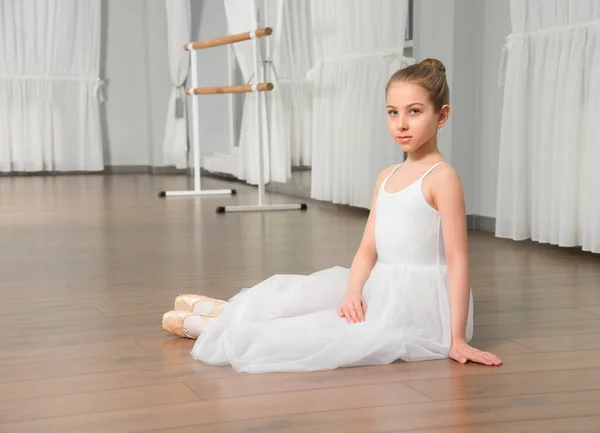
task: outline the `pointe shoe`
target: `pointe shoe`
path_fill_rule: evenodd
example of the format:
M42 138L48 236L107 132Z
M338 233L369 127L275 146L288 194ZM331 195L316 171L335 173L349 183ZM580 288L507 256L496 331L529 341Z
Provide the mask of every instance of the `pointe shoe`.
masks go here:
M190 334L184 325L185 319L191 316L200 317L202 321L202 328L207 329L211 321L215 317L206 316L202 314L183 311L169 311L163 315L162 324L163 330L170 334L181 337L192 339L196 339L199 337Z
M193 312L197 303L201 302L206 303L201 310L196 312L198 313L214 316L218 316L224 309L227 305L227 302L205 296L193 294L181 294L175 299L174 308L176 310Z

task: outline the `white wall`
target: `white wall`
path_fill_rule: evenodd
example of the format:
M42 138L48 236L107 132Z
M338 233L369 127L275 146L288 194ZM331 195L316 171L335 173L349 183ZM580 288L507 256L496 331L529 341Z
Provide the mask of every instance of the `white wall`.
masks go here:
M415 49L414 53L418 61L432 57L438 59L444 63L451 92L451 116L445 127L438 133L438 146L445 159L456 168L461 178L465 192L467 213L472 214L477 206L477 187L476 174L473 169L475 157L472 153L472 144L479 134L477 117L478 81L479 68L475 67L479 62L480 38L474 38L480 19L481 3L471 0L449 0L442 3L438 0L420 0L415 2Z
M206 95L199 98L199 123L201 134L201 155L204 156L219 152L229 153L230 148L228 95L221 94L219 95ZM226 17L224 4L222 0L206 0L202 2L192 1L192 13L194 17L194 30L195 40L204 40L216 38L228 34ZM221 86L228 84L227 46L220 46L198 51L198 80L200 87Z
M467 213L495 217L496 184L499 140L502 106L502 88L496 86L502 46L505 38L510 33L510 0L417 0L415 4L415 57L419 60L429 57L439 58L445 65L451 92L451 116L447 126L439 133L439 147L444 156L459 172L465 192Z
M481 1L465 0L455 0L454 31L454 54L453 73L450 81L451 91L452 121L453 119L451 162L461 176L465 197L467 214L477 214L479 187L477 164L477 156L480 131L479 100L479 91L481 79L478 66L481 62L481 38L474 35L481 35L481 17L482 5Z
M167 31L165 5L164 0L143 0L147 15L146 20L147 47L143 62L149 66L145 89L148 91L146 111L146 117L149 123L150 139L148 145L150 149L149 154L149 165L162 167L164 158L162 150L166 119L166 110L171 89L167 45Z
M150 99L148 91L150 83L148 57L148 38L146 8L146 0L108 0L104 17L105 35L105 58L104 77L107 81L106 93L107 99L104 108L106 112L105 139L105 147L106 165L150 165L150 145L152 138L152 132L150 128Z
M164 166L162 148L168 98L171 88L168 65L165 0L107 0L105 9L104 50L104 76L107 80L104 126L106 166ZM227 96L200 97L200 125L202 137L202 155L227 150L229 146L228 127ZM192 5L192 24L194 39L206 39L226 34L226 22L223 1L207 1L193 0ZM199 61L200 65L199 82L201 86L226 84L226 47L217 47L200 52Z
M511 32L510 17L510 0L484 0L482 22L484 30L481 34L481 38L483 47L481 64L479 73L481 77L481 92L480 99L481 127L480 142L475 144L479 147L477 166L479 170L478 179L480 186L477 201L476 214L495 218L496 212L496 193L499 156L500 131L502 117L503 95L503 88L498 86L498 73L500 64L501 52L506 37Z
M454 74L454 24L455 0L415 0L414 5L414 26L413 35L414 43L413 54L418 61L428 58L436 58L443 62L447 71L447 78L451 81ZM451 141L454 124L452 117L438 135L438 146L445 158L452 164Z

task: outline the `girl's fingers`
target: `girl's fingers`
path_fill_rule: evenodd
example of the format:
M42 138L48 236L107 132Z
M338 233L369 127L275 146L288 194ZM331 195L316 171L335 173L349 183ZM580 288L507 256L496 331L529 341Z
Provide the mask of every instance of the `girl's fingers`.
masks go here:
M496 356L493 354L489 353L485 353L485 357L494 365L499 365L502 363L500 359Z
M361 303L358 303L353 306L357 315L358 322L359 321L364 321L364 314L363 310L362 305Z
M354 323L359 321L359 318L356 310L354 305L352 303L349 307L349 311Z
M346 302L339 307L338 313L341 317L345 317L348 322L353 323L361 322L365 320L366 308L366 303L362 300L351 302Z
M487 365L491 365L494 363L486 356L485 352L475 351L472 357L472 360L481 364Z
M348 305L344 305L344 315L349 323L353 323L354 320L353 319L352 314Z

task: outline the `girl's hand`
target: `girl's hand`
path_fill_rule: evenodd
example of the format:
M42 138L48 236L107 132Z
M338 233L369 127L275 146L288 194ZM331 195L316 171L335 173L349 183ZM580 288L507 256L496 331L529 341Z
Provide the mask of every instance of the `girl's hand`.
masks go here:
M495 355L491 353L481 351L470 346L467 342L463 340L452 344L449 351L450 358L462 364L466 364L469 361L491 366L501 365L502 361Z
M341 317L345 317L349 323L356 323L364 321L366 310L366 304L361 294L347 294L338 310L338 314Z

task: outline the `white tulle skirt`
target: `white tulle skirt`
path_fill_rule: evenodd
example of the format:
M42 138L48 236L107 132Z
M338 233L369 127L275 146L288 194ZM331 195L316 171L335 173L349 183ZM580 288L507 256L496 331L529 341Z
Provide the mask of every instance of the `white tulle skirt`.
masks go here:
M397 360L414 361L447 358L450 341L450 307L446 266L425 267L388 265L378 261L363 289L363 296L367 305L365 321L351 324L336 314L346 292L349 270L341 267L330 268L310 275L276 275L234 296L224 311L196 341L191 353L193 358L212 365L231 365L236 371L252 373L279 372L303 372L366 365L388 364ZM467 329L467 339L472 338L472 297Z

